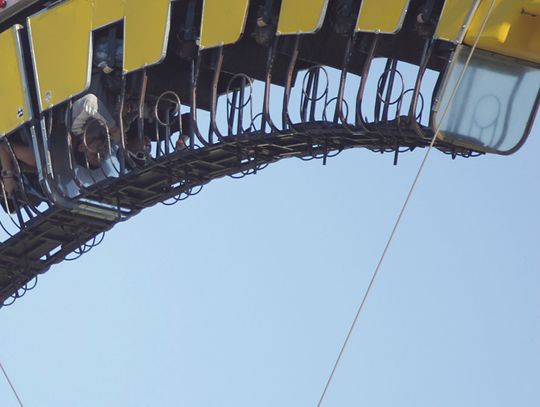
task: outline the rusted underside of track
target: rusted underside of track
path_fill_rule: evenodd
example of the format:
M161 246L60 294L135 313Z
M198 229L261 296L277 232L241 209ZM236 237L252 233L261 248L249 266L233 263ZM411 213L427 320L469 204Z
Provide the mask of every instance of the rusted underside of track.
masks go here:
M141 170L132 172L121 178L105 180L93 187L81 200L91 202L95 201L109 204L111 209L116 208L119 216L114 219L100 219L55 206L50 208L26 224L25 228L0 246L0 303L9 304L35 286L37 276L47 271L52 265L60 262L73 253L82 254L86 243L95 239L118 223L138 214L141 210L169 200L178 201L198 192L202 186L217 178L229 176L254 174L269 164L287 158L318 159L325 160L346 149L362 147L381 152L396 152L400 148L409 149L430 144L428 140L411 143L402 138L390 138L382 139L379 133L360 132L352 133L343 126L313 124L295 126L295 131L267 134L256 133L239 137L227 137L225 141L205 148L186 149L157 159ZM436 148L451 151L453 147L437 142Z

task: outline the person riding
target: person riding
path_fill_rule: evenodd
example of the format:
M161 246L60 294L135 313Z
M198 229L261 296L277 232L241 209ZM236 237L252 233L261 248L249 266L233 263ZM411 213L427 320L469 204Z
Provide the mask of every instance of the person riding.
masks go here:
M16 209L16 200L23 205L28 204L36 205L43 200L40 192L36 161L32 148L23 142L20 136L19 132L1 139L0 142L0 162L2 183L0 193L0 203L6 212L13 213ZM18 187L22 185L25 193ZM30 202L25 202L27 198Z
M71 133L76 136L81 136L89 119L96 119L106 125L113 140L116 144L120 144L120 138L121 136L119 126L111 113L117 110L118 101L121 89L121 72L123 53L123 41L115 38L111 40L108 36L102 36L97 39L94 54L91 81L90 86L86 93L73 103L72 114ZM110 41L114 41L114 58L109 55Z
M73 171L61 174L59 180L63 190L69 198L73 198L77 196L81 193L80 186L87 188L105 179L117 177L120 172L120 163L117 156L119 148L116 144L110 142L107 132L107 128L105 124L95 118L88 120L82 135L73 139L73 154L74 162Z

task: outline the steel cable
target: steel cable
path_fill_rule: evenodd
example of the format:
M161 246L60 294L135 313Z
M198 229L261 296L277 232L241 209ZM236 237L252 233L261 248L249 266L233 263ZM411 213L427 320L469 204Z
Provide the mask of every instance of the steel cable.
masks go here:
M0 361L0 368L2 371L12 391L20 406L23 407L23 404L17 392L14 387L12 382L4 367Z
M496 0L492 0L491 4L481 26L477 36L451 95L448 103L446 106L439 124L435 131L428 149L422 161L409 191L395 223L373 274L347 334L345 338L319 400L316 407L320 407L324 401L325 397L353 332L379 272L405 212L408 206L427 161L440 132L440 128L446 116L469 65L488 20L492 13Z

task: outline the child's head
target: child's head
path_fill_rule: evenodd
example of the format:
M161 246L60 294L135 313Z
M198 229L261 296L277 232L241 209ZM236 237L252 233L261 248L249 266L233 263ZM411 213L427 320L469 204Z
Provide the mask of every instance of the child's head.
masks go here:
M86 162L90 168L93 169L99 168L101 164L101 160L107 153L107 146L108 148L106 127L99 120L89 120L85 128L85 132L77 138L75 145L75 159L77 163L82 166L86 166Z

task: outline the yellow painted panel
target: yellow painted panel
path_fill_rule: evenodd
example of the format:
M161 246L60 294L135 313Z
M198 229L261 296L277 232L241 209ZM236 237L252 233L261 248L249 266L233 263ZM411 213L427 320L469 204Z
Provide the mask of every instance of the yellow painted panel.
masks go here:
M0 54L2 57L2 72L0 76L0 137L14 130L18 127L31 119L31 114L27 97L26 88L26 80L22 64L22 57L19 51L18 42L18 31L21 26L16 26L0 34Z
M124 12L125 4L127 0L94 0L93 29L96 29L107 25L113 22L120 20L124 18Z
M495 7L478 42L479 48L500 54L534 62L540 64L540 0L496 0ZM468 45L474 44L491 4L491 0L483 0L474 16L464 41Z
M324 21L328 4L328 0L282 0L277 32L277 35L279 35L313 33L319 30Z
M70 0L28 18L28 25L30 32L34 57L34 65L38 82L39 101L41 111L46 110L84 91L89 86L90 72L90 51L92 20L91 0Z
M470 21L474 12L480 1L481 0L446 0L437 27L435 34L435 38L456 43L461 43L465 34L465 30Z
M159 63L165 55L169 30L170 8L170 0L94 0L93 25L94 30L120 20L124 20L124 48L125 52L124 61L124 72L128 73L149 65Z
M29 18L28 23L31 35L38 84L40 108L44 111L84 91L89 85L91 65L91 31L120 20L125 19L124 32L124 72L128 73L153 64L159 63L165 56L170 24L170 0L68 0L52 8L39 13Z
M130 72L146 66L158 63L165 57L167 43L169 31L170 13L170 0L126 0L125 13L126 17L125 26L125 39L124 72Z
M410 0L362 0L356 28L356 31L385 33L392 34L397 32L401 29Z
M249 0L204 0L200 39L200 49L215 47L234 43L239 40L243 32L247 15Z

